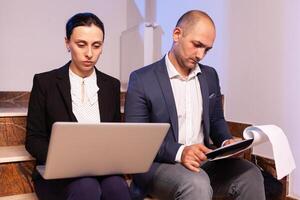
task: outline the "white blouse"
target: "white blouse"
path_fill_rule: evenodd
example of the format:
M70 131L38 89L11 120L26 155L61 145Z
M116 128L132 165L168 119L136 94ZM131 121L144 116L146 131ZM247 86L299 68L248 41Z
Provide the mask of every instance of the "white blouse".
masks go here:
M80 122L87 123L91 123L100 122L100 115L98 99L98 92L99 88L97 84L97 79L95 69L91 75L87 77L83 78L77 75L70 69L69 68L69 73L71 89L72 109L73 112L79 123Z

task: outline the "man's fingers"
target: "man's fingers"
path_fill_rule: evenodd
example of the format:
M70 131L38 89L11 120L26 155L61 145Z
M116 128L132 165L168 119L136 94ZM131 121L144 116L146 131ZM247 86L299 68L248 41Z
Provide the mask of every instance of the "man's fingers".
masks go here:
M201 161L197 156L196 154L195 156L195 153L191 151L192 152L189 152L182 157L182 162L187 162L194 161L200 163Z
M193 167L198 168L200 168L200 163L196 161L192 161L194 160L190 161L190 163Z
M187 162L191 160L200 163L203 161L205 161L207 158L205 154L211 151L211 149L209 149L202 144L194 144L196 145L186 146L184 149L182 155L181 161L183 162Z
M195 172L200 172L200 164L199 163L194 161L190 161L190 162L183 163L184 166L188 169Z
M199 144L198 146L199 150L203 152L205 154L211 151L212 151L212 150L208 148L204 145L203 144Z
M202 151L198 150L194 152L195 155L199 161L199 162L202 161L206 160L208 158L206 156Z
M242 140L241 138L235 138L227 140L224 144L224 146L235 143Z

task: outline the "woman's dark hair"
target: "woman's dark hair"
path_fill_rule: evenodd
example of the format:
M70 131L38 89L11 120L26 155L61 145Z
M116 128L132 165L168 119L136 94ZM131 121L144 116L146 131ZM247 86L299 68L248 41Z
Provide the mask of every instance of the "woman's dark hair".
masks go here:
M68 40L69 40L73 31L73 29L79 26L90 26L93 24L98 27L100 28L100 29L103 33L103 41L105 35L104 26L103 22L95 15L92 13L78 13L71 17L66 24L66 36Z

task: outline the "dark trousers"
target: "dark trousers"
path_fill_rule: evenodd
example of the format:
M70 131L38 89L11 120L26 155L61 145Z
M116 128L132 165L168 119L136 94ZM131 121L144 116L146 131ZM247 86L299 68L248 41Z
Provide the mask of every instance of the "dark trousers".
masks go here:
M126 182L122 176L112 175L114 176L89 177L85 177L68 179L64 179L48 180L42 179L34 180L34 184L35 190L39 200L129 200L130 196L128 186Z

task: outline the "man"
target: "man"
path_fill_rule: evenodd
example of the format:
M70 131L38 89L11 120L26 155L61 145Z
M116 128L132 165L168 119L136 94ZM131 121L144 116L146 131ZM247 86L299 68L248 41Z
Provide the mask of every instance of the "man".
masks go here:
M253 164L240 158L234 158L211 162L206 162L206 153L210 151L210 138L215 146L225 145L235 142L230 135L223 113L218 76L213 68L198 63L212 47L215 39L215 26L211 18L204 12L197 10L192 10L184 14L178 21L173 33L173 44L171 49L165 57L157 62L133 72L130 77L125 106L125 121L130 122L166 122L172 124L148 173L134 175L131 190L133 198L140 199L146 194L162 199L184 199L193 200L198 199L205 200L212 199L212 196L221 194L238 200L261 200L265 199L263 180L261 173Z

